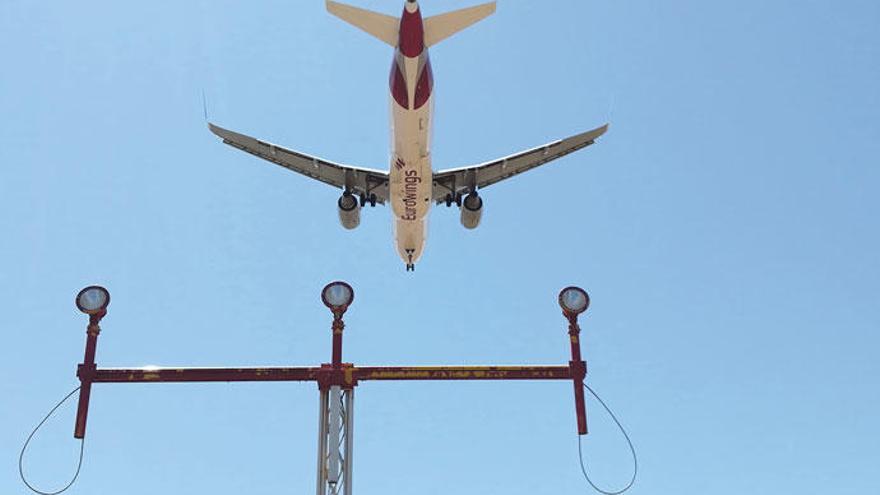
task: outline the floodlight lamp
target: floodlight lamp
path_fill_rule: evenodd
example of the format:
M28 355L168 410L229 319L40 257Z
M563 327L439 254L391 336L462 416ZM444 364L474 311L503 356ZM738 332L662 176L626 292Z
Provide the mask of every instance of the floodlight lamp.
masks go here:
M110 294L106 288L99 286L88 286L80 291L76 298L76 305L79 310L85 314L94 315L104 312L109 304L110 300Z
M322 292L322 302L335 313L340 312L344 312L352 302L354 294L351 286L345 282L339 281L335 281L325 286Z
M575 316L585 311L589 306L590 300L586 291L578 287L570 286L561 291L558 298L560 305L566 315Z

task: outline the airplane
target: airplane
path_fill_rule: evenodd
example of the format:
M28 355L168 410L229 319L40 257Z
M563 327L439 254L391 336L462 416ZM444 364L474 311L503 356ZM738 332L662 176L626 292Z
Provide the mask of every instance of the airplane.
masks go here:
M608 125L483 163L433 172L430 150L434 80L427 49L495 12L496 1L428 17L423 19L418 0L405 0L402 15L398 18L330 0L326 0L326 9L334 15L395 48L389 81L392 145L389 171L384 171L337 163L224 129L209 122L209 129L226 144L301 174L343 190L337 202L339 221L345 229L354 229L359 225L361 207L390 203L394 218L394 233L398 254L406 265L406 271L413 271L425 248L429 210L433 204L456 205L460 210L460 222L466 229L475 229L481 221L483 200L478 191L486 187L544 164L590 145L607 131Z

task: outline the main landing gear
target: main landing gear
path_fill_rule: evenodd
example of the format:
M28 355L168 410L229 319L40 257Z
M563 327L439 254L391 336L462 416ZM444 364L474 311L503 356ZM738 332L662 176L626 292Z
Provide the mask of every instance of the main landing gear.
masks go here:
M454 195L450 193L446 195L444 200L447 207L451 207L453 203L460 207L462 203L462 196L459 192Z
M369 195L363 194L360 195L360 203L361 207L367 206L368 202L371 207L375 207L377 200L375 193L370 193Z

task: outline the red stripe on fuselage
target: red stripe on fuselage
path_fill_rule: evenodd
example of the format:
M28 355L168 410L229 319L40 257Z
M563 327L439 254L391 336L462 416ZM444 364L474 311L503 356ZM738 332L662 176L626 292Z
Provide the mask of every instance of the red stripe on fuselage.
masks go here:
M398 64L396 56L392 61L389 84L393 98L402 108L409 108L408 93L406 84L401 67Z

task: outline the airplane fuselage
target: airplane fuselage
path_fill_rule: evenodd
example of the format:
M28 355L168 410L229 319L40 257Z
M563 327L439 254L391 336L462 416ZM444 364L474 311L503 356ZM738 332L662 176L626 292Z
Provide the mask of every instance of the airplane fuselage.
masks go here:
M430 149L433 103L433 77L424 36L421 14L417 3L406 3L400 26L400 41L395 51L389 78L391 130L391 150L389 182L389 197L394 217L395 242L399 255L410 268L422 254L426 240L428 215L432 204L432 172Z

